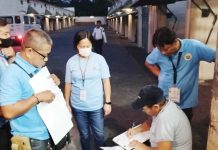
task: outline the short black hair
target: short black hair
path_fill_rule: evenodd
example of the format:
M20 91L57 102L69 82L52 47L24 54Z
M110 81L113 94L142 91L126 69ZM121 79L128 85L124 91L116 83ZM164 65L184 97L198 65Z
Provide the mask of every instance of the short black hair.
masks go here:
M96 20L98 21L96 22L101 24L101 20Z
M93 37L90 31L82 30L80 30L75 34L74 39L74 43L73 41L75 49L77 49L77 45L78 45L80 41L86 38L89 39L92 44L93 44Z
M154 34L152 39L152 43L154 47L159 46L159 47L163 47L166 44L172 44L175 40L177 37L176 33L172 30L166 27L162 27L158 29L157 29Z
M1 18L0 19L0 27L3 27L7 25L9 23L5 20L7 19Z

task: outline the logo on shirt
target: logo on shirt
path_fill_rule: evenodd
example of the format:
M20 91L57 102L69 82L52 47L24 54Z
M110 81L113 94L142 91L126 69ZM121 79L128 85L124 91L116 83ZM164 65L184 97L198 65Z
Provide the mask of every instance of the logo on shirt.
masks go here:
M97 66L93 66L92 69L96 71L98 70L98 67Z
M185 57L185 61L186 60L188 61L192 59L192 57L191 53L186 53Z

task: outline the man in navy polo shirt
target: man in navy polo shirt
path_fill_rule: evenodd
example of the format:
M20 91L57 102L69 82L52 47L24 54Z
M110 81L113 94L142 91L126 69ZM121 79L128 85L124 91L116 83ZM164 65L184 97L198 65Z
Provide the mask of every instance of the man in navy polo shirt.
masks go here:
M32 88L29 82L30 78L39 71L41 67L43 67L48 60L48 55L51 51L52 41L48 34L43 31L39 29L30 29L25 35L21 46L22 48L21 52L17 54L13 63L8 66L6 70L1 79L0 86L0 104L2 111L4 117L10 121L11 128L11 132L14 139L21 141L23 141L19 143L26 143L27 147L29 144L32 150L47 150L49 138L48 130L45 125L38 113L36 105L41 102L45 102L49 103L53 101L54 95L51 91L47 90L39 93L34 93ZM54 74L52 77L57 85L59 84L59 80ZM23 146L22 144L12 143L12 146L17 147Z
M172 100L180 106L183 110L189 119L190 121L192 118L192 108L198 105L198 81L199 63L200 61L213 62L216 54L215 50L202 43L199 41L192 39L181 39L177 38L176 33L165 26L161 28L157 29L153 37L153 45L157 48L154 48L152 52L148 55L145 62L145 66L154 74L158 77L158 86L163 90L165 95L168 95L170 100Z

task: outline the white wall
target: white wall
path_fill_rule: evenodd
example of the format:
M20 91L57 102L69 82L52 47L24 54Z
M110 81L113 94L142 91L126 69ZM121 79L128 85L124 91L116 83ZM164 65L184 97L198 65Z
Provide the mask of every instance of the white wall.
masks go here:
M30 0L29 4L28 2L27 4L27 0L22 0L23 2L23 4L22 5L20 0L0 0L0 4L1 8L0 11L0 15L25 14L27 11L28 6L30 6L34 8L40 15L44 15L45 11L45 9L49 10L54 16L58 11L62 16L64 12L67 15L75 15L75 13L72 8L68 10L69 9L63 9L63 8L52 5L36 0Z
M91 18L88 16L86 17L75 17L75 21L76 23L79 22L92 22L96 24L97 20L101 20L101 21L103 25L106 24L106 17L97 17Z

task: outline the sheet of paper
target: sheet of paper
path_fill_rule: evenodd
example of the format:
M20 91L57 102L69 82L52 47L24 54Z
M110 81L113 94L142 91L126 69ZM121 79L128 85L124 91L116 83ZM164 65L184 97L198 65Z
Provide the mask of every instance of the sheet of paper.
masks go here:
M123 148L119 146L115 146L111 147L99 147L103 150L123 150Z
M138 140L138 141L143 143L143 142L147 141L150 137L150 132L148 131L137 134L131 138L128 138L127 133L127 131L113 138L113 141L123 148L127 150L131 150L132 149L129 145L132 140Z
M62 91L55 84L51 78L49 78L50 74L47 68L48 67L44 67L32 78L29 81L34 91L34 93L38 93L43 91L46 90L50 90L55 94L55 98L53 102L51 103L43 103L43 102L37 105L37 109L42 119L47 127L52 138L55 144L56 144L70 131L73 126L73 124L71 118L72 118L71 114L68 110L64 98Z

